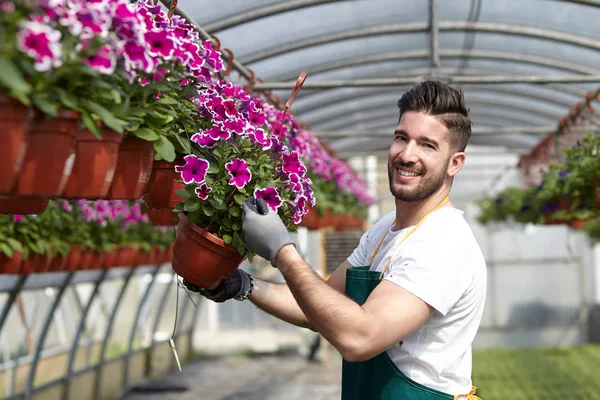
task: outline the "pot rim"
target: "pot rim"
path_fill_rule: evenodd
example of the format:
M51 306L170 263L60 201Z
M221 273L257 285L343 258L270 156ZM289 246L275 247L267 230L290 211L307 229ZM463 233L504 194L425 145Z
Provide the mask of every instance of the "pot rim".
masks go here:
M178 215L180 219L179 224L183 224L188 226L194 232L212 242L217 245L235 253L239 255L237 248L233 245L227 244L220 238L213 234L207 231L205 228L190 222L186 215L181 212Z

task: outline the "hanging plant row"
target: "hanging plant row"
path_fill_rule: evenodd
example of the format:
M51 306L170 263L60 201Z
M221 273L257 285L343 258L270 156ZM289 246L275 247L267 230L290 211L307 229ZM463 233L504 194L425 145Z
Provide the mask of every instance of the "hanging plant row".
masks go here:
M174 233L172 228L153 226L143 212L140 201L107 200L91 201L82 199L71 201L50 201L44 213L40 215L0 215L0 273L22 274L97 269L107 269L116 267L161 264L171 261Z
M507 221L513 221L519 223L548 224L566 224L573 228L586 230L592 239L600 240L600 221L597 214L600 209L600 137L591 133L583 138L577 145L563 151L561 161L550 164L548 169L543 175L541 183L524 188L512 187L506 188L495 195L483 198L477 201L482 210L477 220L483 224Z
M53 0L13 1L0 0L0 68L5 72L0 75L0 134L7 145L0 150L0 211L16 214L40 214L53 203L49 199L143 199L148 209L148 216L156 225L180 224L173 265L176 272L202 287L214 287L248 256L241 233L241 206L248 196L262 197L293 233L301 225L314 229L328 225L337 229L361 228L373 198L369 197L366 183L346 162L336 159L311 133L300 128L294 118L282 111L242 87L223 81L219 75L225 69L220 54L209 41L201 41L193 26L178 16L168 17L159 7L149 2L130 3L125 0ZM198 264L215 271L208 277L198 277ZM208 258L198 249L212 246Z

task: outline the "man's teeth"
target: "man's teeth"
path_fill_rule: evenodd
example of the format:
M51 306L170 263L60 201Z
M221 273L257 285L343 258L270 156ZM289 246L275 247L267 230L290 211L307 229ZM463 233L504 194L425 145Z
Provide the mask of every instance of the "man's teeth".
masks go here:
M398 170L399 174L403 176L412 177L418 176L420 174L416 173L402 170Z

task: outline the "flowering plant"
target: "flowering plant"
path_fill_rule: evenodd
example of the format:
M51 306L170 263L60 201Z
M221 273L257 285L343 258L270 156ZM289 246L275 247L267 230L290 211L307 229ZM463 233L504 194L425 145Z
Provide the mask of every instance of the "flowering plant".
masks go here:
M245 247L241 231L242 206L247 197L253 196L262 198L272 210L278 213L289 230L293 232L308 210L306 206L315 204L307 169L297 152L290 149L277 135L266 131L267 118L262 104L244 92L241 88L230 83L216 82L201 92L199 97L195 99L199 114L203 120L203 128L191 137L191 154L184 157L186 165L175 167L187 187L177 193L186 200L177 204L174 212L184 212L190 221L202 227L236 247L240 255L246 255L251 259L253 255Z
M32 103L45 113L55 117L59 109L71 109L79 112L86 127L99 136L97 119L117 132L126 131L153 143L158 157L172 161L175 157L175 146L185 150L185 144L175 135L168 135L173 129L172 123L177 120L182 103L190 103L197 90L196 85L212 81L215 73L223 68L219 55L208 42L201 42L192 25L177 17L170 18L157 7L143 1L132 5L126 0L11 0L0 0L0 66L5 73L0 76L0 90L28 105Z

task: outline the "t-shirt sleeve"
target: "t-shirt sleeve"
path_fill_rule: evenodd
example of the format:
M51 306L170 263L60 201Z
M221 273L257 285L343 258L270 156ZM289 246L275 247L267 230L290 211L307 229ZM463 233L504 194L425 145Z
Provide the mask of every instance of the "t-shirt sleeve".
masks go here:
M424 242L425 241L411 243L411 248L405 252L411 255L403 256L404 251L393 260L388 272L384 278L398 285L427 303L441 314L445 316L466 290L465 278L467 270L465 251L463 247L452 244L441 245L436 243L435 248L431 248L432 241Z
M347 259L350 264L355 267L360 266L366 266L368 263L367 257L368 237L372 230L369 230L362 235L358 245L352 253Z

